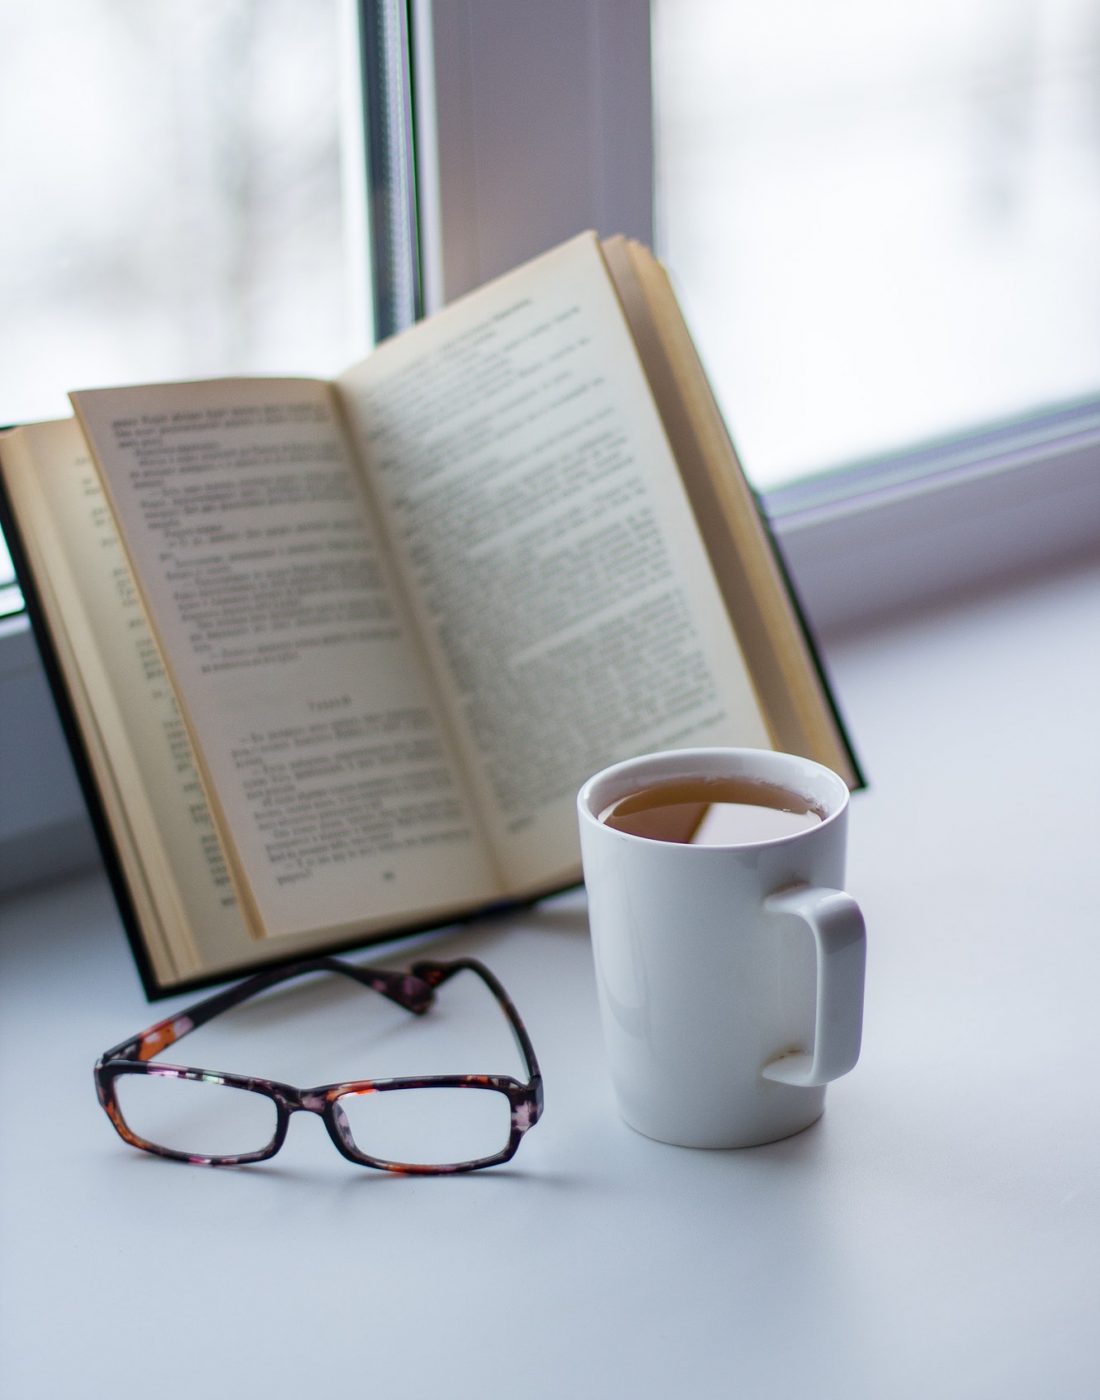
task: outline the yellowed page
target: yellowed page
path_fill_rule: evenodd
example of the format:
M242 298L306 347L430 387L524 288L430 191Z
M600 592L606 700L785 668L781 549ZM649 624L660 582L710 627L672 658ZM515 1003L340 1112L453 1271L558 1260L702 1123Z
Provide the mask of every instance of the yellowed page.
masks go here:
M612 239L604 249L647 370L651 388L676 451L680 469L730 615L737 630L776 747L811 757L839 772L852 787L860 780L812 655L756 505L664 269L645 247L622 239Z
M443 730L425 671L326 384L307 380L233 380L80 392L73 395L191 734L207 794L222 832L246 919L254 936L309 942L417 920L484 902L499 891Z
M619 758L659 748L732 742L768 746L770 740L627 325L595 236L585 235L488 286L378 349L337 382L436 671L500 861L518 889L577 869L576 790L591 772Z
M193 766L179 760L179 720L129 577L81 431L73 419L22 427L0 438L5 479L57 655L154 970L165 981L196 974L202 964L192 932L196 924L213 935L244 931L223 869L219 873L206 845L210 827L194 809L202 800Z

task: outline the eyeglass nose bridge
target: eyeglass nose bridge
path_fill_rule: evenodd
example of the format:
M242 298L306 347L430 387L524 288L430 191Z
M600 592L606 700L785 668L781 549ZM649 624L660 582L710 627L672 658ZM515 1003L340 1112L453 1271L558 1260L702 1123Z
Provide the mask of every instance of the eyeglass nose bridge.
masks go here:
M284 1125L288 1125L290 1115L299 1112L306 1112L321 1118L336 1146L342 1150L346 1148L355 1151L347 1121L338 1103L333 1102L328 1094L311 1089L299 1090L289 1085L279 1085L278 1098L282 1109Z
M328 1108L328 1099L326 1095L313 1090L299 1090L286 1086L280 1086L280 1098L287 1113L291 1114L303 1111L324 1117Z
M283 1111L284 1124L288 1122L289 1116L297 1112L311 1113L321 1118L338 1150L358 1161L361 1155L356 1151L347 1119L338 1102L333 1100L330 1094L313 1090L299 1090L287 1085L280 1085L278 1097Z

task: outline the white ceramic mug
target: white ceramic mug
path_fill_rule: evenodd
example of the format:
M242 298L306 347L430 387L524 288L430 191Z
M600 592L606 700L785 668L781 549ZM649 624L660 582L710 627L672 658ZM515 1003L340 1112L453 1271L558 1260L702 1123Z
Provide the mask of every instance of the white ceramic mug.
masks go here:
M832 770L798 756L751 749L689 749L648 755L614 765L588 780L578 796L580 833L604 1037L619 1108L627 1123L651 1138L687 1146L721 1148L752 1146L790 1136L815 1122L824 1109L825 1084L853 1068L860 1050L865 952L865 927L858 905L843 891L848 788ZM694 778L736 778L783 788L803 796L822 816L820 823L792 835L741 845L689 845L643 838L617 829L598 820L610 805L635 792L663 783Z

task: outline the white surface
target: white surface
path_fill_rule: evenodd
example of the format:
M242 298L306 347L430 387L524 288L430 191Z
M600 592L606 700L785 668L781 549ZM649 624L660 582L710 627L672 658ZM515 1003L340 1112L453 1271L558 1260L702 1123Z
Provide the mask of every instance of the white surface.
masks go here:
M786 1397L1094 1400L1100 1389L1100 1095L1092 1070L1100 1060L1100 877L1094 805L1100 771L1100 578L1096 571L1047 580L834 646L831 668L874 786L853 802L848 881L869 918L869 955L863 1060L831 1089L824 1119L797 1138L744 1152L691 1151L649 1142L618 1122L601 1058L594 985L581 896L447 941L485 957L515 997L543 1064L548 1109L508 1171L421 1181L359 1171L338 1157L319 1125L295 1120L283 1154L265 1167L218 1172L160 1162L123 1146L95 1103L90 1066L101 1049L158 1017L142 1000L104 882L94 878L4 906L0 975L0 1049L5 1072L0 1161L0 1387L6 1398L343 1394L559 1397ZM347 1022L332 1014L333 1038L268 1034L256 1072L317 1081L346 1054Z

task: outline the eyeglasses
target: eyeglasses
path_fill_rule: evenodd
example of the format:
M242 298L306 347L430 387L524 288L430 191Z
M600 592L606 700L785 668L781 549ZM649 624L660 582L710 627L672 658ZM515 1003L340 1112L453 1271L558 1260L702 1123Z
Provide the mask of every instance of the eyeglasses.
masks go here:
M163 1157L206 1165L242 1165L270 1159L283 1146L291 1114L301 1111L320 1115L339 1153L356 1164L405 1174L442 1174L470 1171L503 1163L513 1157L525 1132L540 1118L543 1105L542 1079L528 1034L503 987L486 967L474 959L418 962L406 973L357 966L325 956L260 973L204 1000L111 1049L100 1058L94 1069L98 1098L120 1136L130 1145ZM527 1082L489 1073L352 1081L301 1089L275 1081L152 1062L153 1057L216 1016L282 982L313 972L340 973L379 993L415 1015L422 1015L435 1003L435 989L463 970L476 974L494 995L509 1023L526 1068Z

